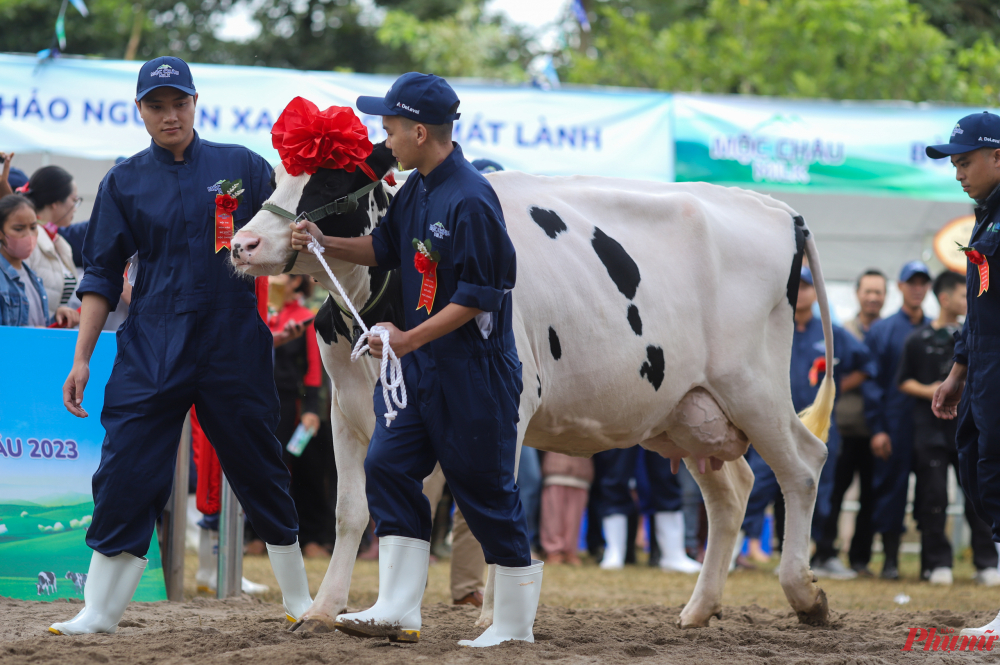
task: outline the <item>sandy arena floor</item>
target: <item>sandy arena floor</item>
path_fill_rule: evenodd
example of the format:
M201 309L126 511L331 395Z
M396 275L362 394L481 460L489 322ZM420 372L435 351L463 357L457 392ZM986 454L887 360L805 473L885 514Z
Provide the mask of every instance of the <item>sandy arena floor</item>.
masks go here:
M473 626L478 610L446 604L448 567L446 562L433 564L425 602L421 643L404 646L349 637L341 634L303 635L288 633L281 608L270 596L263 600L246 597L225 601L196 596L184 603L131 604L116 635L69 637L50 635L44 630L51 622L73 616L80 603L0 600L0 665L19 663L57 663L61 665L92 665L96 663L276 665L286 663L473 663L481 664L556 661L563 663L667 663L804 664L1000 662L1000 644L995 652L943 654L901 650L910 627L936 627L940 631L985 623L994 616L1000 601L1000 590L976 587L967 580L972 568L965 564L956 568L956 585L950 588L933 587L915 580L915 572L904 567L905 581L894 583L872 580L823 583L830 599L832 626L821 629L799 625L784 599L775 576L768 569L732 574L727 585L723 618L706 629L681 631L675 627L681 606L693 587L694 579L637 566L621 571L602 571L591 565L583 568L549 567L535 627L536 644L513 643L486 650L459 649L455 641L479 634ZM362 608L374 600L377 569L373 562L359 562L353 581L351 602ZM273 585L264 558L247 558L247 577ZM325 563L308 561L311 585L317 588ZM912 599L901 607L892 599L902 592Z

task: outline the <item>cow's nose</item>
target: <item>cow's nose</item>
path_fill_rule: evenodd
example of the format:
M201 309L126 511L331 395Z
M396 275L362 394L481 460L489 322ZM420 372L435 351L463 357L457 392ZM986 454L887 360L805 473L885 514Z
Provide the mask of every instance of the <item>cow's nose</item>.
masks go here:
M261 238L241 231L236 234L233 239L233 247L241 251L252 252L259 248L261 243Z

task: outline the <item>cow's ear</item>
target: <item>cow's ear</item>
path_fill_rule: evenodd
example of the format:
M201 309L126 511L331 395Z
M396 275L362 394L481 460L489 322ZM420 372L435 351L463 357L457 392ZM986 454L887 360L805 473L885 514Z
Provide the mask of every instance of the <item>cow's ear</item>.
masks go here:
M392 151L386 147L384 141L375 145L371 154L366 160L376 173L383 176L389 172L395 163L395 160L392 155Z

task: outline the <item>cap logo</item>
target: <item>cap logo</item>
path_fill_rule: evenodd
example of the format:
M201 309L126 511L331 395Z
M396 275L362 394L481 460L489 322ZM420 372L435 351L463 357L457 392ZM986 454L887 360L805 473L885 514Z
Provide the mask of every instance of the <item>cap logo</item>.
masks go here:
M1000 139L997 139L989 137L980 136L978 140L982 142L988 142L993 143L1000 144Z
M401 102L397 102L396 107L417 115L420 115L420 110L415 109Z
M167 64L163 64L151 72L149 76L154 77L167 78L173 75L179 76L180 72Z
M959 126L961 125L957 124L956 125L952 132L951 137L958 135L964 134L964 130Z

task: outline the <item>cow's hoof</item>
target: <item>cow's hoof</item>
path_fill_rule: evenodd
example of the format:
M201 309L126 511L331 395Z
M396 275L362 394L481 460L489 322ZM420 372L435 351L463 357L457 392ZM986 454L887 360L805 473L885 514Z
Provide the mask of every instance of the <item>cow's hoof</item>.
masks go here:
M829 610L827 598L823 590L819 589L815 605L810 610L797 612L798 619L800 623L813 626L829 626Z
M493 617L491 613L489 616L482 616L474 623L475 627L484 628L489 628L493 623Z
M289 628L289 632L322 634L334 632L335 628L335 624L333 620L316 617L306 617L296 622Z

